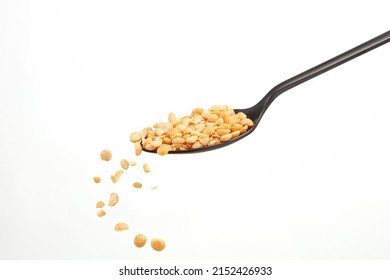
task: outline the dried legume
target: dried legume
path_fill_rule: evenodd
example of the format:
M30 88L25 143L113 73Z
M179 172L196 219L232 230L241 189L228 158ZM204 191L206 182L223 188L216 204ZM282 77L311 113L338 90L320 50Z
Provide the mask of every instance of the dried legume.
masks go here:
M142 234L137 234L139 235L136 235L134 239L134 243L136 247L140 248L144 246L146 244L147 240L146 236Z
M138 156L140 155L142 151L142 147L140 143L138 142L136 143L135 144L135 155Z
M100 210L97 212L97 216L100 217L102 217L106 215L106 212L104 210Z
M120 163L121 167L125 170L127 170L128 169L130 164L129 163L126 159L122 159Z
M170 145L166 144L162 144L161 146L157 148L157 154L162 155L160 156L165 155L172 149Z
M128 229L129 228L127 224L122 222L116 224L114 229L116 230L114 231L123 231Z
M132 132L134 133L131 133L130 137L130 141L134 143L141 141L142 137L141 133L137 132Z
M146 162L144 165L143 163L143 168L146 173L149 173L151 170L148 164Z
M105 204L103 201L99 201L98 203L97 201L96 208L102 208L106 205Z
M114 175L111 175L111 179L113 183L117 183L122 174L124 173L123 170L120 170L116 171Z
M112 157L112 153L109 149L105 149L103 150L102 150L100 155L101 159L105 161L109 161Z
M158 251L162 251L165 247L166 245L164 240L160 239L152 239L151 242L151 246L154 250Z
M111 207L116 205L117 204L119 199L118 194L114 193L111 193L110 196L109 200L108 205L109 206Z

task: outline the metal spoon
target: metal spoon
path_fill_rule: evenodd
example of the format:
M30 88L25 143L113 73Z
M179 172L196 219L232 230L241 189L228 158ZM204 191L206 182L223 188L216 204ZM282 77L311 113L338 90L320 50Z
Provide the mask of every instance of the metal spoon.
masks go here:
M390 40L390 31L388 31L370 40L347 51L314 67L307 70L277 85L273 88L255 105L249 108L243 109L234 109L235 112L243 112L254 122L254 126L244 134L225 142L218 144L201 148L184 150L178 150L169 152L169 154L195 153L208 151L224 147L240 140L247 136L255 130L265 112L271 104L279 95L288 90L317 76L326 72L361 55L389 42ZM147 152L157 152L155 151L149 151L145 149L143 150Z

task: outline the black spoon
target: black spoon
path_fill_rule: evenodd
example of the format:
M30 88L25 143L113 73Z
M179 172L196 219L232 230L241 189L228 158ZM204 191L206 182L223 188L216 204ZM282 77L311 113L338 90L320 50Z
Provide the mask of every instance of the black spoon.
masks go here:
M244 134L225 142L218 144L195 149L170 151L169 154L194 153L203 152L224 147L242 139L247 136L255 130L265 112L271 104L279 95L288 90L317 76L326 72L361 55L389 42L390 40L390 30L380 35L335 57L324 62L289 79L279 84L270 90L257 104L252 107L244 109L234 109L235 112L243 112L254 122L254 126ZM142 149L147 152L157 152L155 151L150 151Z

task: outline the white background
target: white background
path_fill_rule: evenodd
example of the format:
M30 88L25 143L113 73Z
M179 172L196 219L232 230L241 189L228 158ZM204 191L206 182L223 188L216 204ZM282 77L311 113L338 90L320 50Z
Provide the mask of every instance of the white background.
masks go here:
M2 0L0 7L0 259L159 259L163 260L188 259L390 259L390 147L390 84L390 43L301 85L280 96L267 111L255 132L236 144L208 153L159 157L151 154L142 154L137 160L139 164L125 173L118 184L111 184L109 176L118 169L120 158L135 159L133 148L128 139L130 133L166 119L169 112L184 116L194 107L208 107L215 104L226 104L234 108L250 107L257 102L276 84L388 30L390 21L386 1L71 1L18 1ZM148 238L159 237L166 241L167 248L158 254L148 246L138 250L131 243L136 233L144 233ZM113 190L120 195L120 202L102 218L96 217L96 201L106 199ZM99 155L102 148L111 148L114 158L108 163L100 160ZM128 222L130 231L116 233L113 228L118 221ZM153 171L144 175L141 166L143 162L149 163ZM145 186L137 191L130 184L138 179ZM100 184L94 184L92 178L97 175L103 178Z

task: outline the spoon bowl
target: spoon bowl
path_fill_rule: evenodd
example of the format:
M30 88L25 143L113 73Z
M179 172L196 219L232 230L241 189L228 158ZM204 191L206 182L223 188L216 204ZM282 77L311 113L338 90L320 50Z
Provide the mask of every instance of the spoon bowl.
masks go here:
M277 85L273 88L255 105L249 108L243 109L234 109L234 113L242 112L247 115L247 117L253 121L254 125L246 132L228 141L219 143L219 144L194 149L170 151L168 154L197 153L209 151L227 146L241 140L253 132L256 128L265 112L275 99L284 92L296 86L309 80L330 70L355 58L361 55L387 43L390 41L390 30L380 35L343 53L322 63L303 72ZM156 150L150 151L143 148L144 151L149 152L156 153Z

